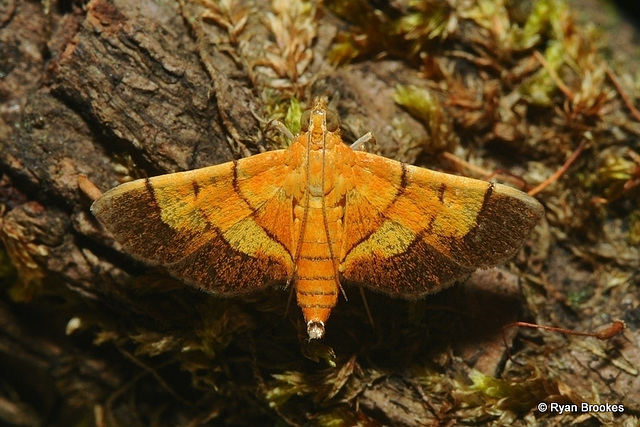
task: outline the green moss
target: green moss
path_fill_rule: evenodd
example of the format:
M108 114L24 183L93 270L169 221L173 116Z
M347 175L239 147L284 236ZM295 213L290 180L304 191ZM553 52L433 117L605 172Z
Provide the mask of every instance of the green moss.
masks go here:
M338 33L335 43L328 56L330 61L337 64L348 62L357 58L374 55L383 52L412 61L418 60L421 52L438 41L444 40L448 36L447 26L450 15L453 11L446 2L427 0L409 2L406 13L397 17L390 14L391 10L376 9L369 3L362 0L351 1L343 0L332 0L325 3L327 7L339 16L354 25L351 31Z
M303 109L300 102L297 98L293 97L289 100L290 102L284 120L285 126L295 135L299 133L301 128L301 117L303 113Z

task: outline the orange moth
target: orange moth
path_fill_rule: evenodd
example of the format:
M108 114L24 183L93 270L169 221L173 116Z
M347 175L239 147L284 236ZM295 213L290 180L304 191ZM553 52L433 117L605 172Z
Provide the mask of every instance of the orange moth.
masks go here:
M338 299L341 283L353 283L396 297L415 299L440 290L477 269L500 264L512 257L544 214L542 205L527 194L507 186L428 170L350 148L341 139L336 115L326 109L326 99L318 98L302 120L302 130L287 149L271 151L219 165L128 182L106 192L92 205L91 210L130 254L146 263L163 266L175 277L215 295L234 296L278 284L293 286L305 319L309 339L323 338L327 320Z

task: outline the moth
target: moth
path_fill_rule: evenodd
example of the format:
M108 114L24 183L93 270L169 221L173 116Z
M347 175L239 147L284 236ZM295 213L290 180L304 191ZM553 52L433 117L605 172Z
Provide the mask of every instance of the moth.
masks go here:
M129 254L145 263L163 266L175 277L214 295L234 296L276 285L293 286L306 323L309 339L321 339L325 333L325 324L337 302L342 283L356 284L395 297L415 299L442 289L477 269L498 265L512 257L544 214L544 208L536 199L508 186L428 170L350 148L341 139L337 115L327 109L326 99L318 98L302 118L302 130L289 147L205 168L131 181L109 190L93 203L91 210Z

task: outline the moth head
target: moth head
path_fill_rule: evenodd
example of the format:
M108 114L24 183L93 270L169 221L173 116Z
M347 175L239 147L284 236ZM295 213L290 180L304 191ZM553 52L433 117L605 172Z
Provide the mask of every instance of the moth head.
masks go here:
M310 123L311 111L312 110L308 109L303 112L303 113L301 117L301 121L300 122L302 131L306 132L309 128Z
M309 321L307 325L307 329L308 335L310 339L321 339L324 335L325 330L323 321Z
M330 110L313 110L309 109L304 111L301 117L301 129L304 133L309 130L312 112L314 112L317 114L322 114L326 116L325 119L326 129L331 132L335 132L339 127L340 122L337 114Z
M339 119L337 114L331 110L327 110L326 113L326 126L327 130L331 132L335 132L338 128L340 123L339 124Z

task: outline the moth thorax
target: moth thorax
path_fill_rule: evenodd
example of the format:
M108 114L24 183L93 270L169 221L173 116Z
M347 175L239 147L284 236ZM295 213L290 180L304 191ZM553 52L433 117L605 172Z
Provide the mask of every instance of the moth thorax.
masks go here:
M321 339L324 335L325 330L324 325L324 323L320 321L309 321L307 325L307 329L308 335L310 339Z

